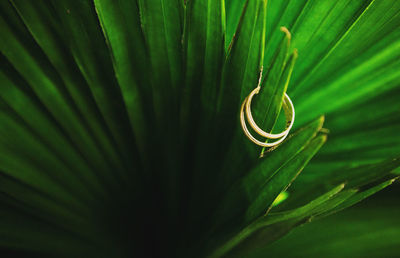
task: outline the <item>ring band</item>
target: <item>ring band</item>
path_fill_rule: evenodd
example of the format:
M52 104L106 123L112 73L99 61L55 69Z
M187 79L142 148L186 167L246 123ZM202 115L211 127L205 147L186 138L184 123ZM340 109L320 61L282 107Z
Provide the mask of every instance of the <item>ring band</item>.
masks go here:
M278 134L274 134L268 133L264 131L260 128L258 126L255 122L251 113L251 102L254 95L259 93L260 87L256 87L250 94L247 98L246 107L246 115L248 122L255 132L264 137L271 139L277 139L289 133L293 125L295 116L294 106L291 100L287 94L285 92L284 97L283 108L285 113L286 119L286 129L282 132ZM290 109L287 107L290 106Z
M260 146L265 147L272 147L277 145L284 141L293 125L295 116L294 106L288 95L285 92L284 96L284 100L282 104L285 113L286 119L286 129L282 132L278 134L271 134L264 131L260 129L254 121L251 112L251 101L254 95L259 93L260 88L259 86L253 90L248 97L246 97L242 104L240 114L241 125L244 132L247 137L254 143ZM269 139L274 139L281 138L274 142L270 143L262 142L256 139L249 131L246 125L244 111L246 105L246 116L251 127L260 135Z

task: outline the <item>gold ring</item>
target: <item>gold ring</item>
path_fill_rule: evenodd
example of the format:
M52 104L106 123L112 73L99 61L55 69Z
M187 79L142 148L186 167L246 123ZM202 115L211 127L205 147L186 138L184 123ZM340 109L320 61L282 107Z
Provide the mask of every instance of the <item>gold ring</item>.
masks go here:
M289 97L285 92L284 96L283 107L285 113L286 119L286 128L282 133L276 134L268 133L259 128L255 122L251 113L251 103L253 96L259 93L260 85L254 89L246 99L242 103L240 116L241 124L243 130L245 134L251 141L260 146L267 147L272 147L277 145L281 143L287 136L293 125L295 117L294 105ZM251 135L246 125L244 111L245 106L246 108L246 115L248 122L255 132L264 137L270 139L276 139L281 138L275 142L269 143L261 142Z

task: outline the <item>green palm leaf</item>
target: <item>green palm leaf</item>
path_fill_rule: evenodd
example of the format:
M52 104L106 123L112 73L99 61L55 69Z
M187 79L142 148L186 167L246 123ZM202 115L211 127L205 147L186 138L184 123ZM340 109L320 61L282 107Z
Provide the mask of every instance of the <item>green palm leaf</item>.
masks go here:
M313 234L313 226L303 232L296 229L294 237L283 237L298 226L343 210L392 184L399 174L400 138L398 134L400 127L400 3L396 1L347 1L209 0L131 0L25 1L0 1L1 55L0 96L0 250L5 256L48 257L263 257L267 254L278 256L290 240L297 251L302 243L302 234ZM295 126L287 139L276 148L264 149L255 145L245 137L239 122L240 105L260 80L261 89L252 106L255 120L266 131L279 132L283 126L280 112L285 92L292 98L296 112ZM300 253L305 256L330 256L339 240L332 237L321 241L321 250ZM372 225L373 233L390 226L390 215L382 212L382 222ZM347 215L337 215L315 222L336 221L349 231ZM387 255L398 255L394 241L387 245ZM352 237L354 243L374 245L366 239ZM387 237L398 235L399 229L393 229ZM363 255L362 250L356 248L353 255ZM383 246L378 240L376 251Z
M350 209L295 229L292 233L288 235L266 248L265 247L254 251L249 257L265 257L266 252L269 257L280 257L284 254L287 257L335 257L339 256L346 257L369 257L396 256L399 243L399 232L398 230L399 222L397 218L399 214L398 202L395 198L391 198L382 204L382 200L387 194L374 197L369 201L358 205ZM387 182L380 185L375 191L391 183ZM388 191L394 196L399 191Z

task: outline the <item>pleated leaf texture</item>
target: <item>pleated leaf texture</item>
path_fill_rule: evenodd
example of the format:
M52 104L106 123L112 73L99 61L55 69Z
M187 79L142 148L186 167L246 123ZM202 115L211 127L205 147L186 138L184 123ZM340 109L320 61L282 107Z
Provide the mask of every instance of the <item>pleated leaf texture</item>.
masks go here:
M298 0L294 1L266 0L51 0L43 1L3 0L0 4L1 51L0 98L0 250L4 257L266 257L270 254L259 252L298 226L349 207L393 183L399 175L400 155L400 1ZM292 98L296 114L294 126L283 143L272 149L264 149L251 142L243 133L239 119L240 105L257 85L262 68L261 92L253 98L252 110L256 123L266 131L280 132L284 113L281 108L285 92ZM285 249L280 247L273 255L285 257Z

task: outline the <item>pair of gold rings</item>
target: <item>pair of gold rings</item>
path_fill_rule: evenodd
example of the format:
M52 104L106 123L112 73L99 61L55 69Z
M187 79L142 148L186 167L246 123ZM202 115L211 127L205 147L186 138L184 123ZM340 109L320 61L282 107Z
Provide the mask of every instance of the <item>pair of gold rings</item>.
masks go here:
M278 134L267 133L260 128L255 122L253 117L251 113L251 103L253 96L259 93L260 89L260 85L258 85L245 99L242 104L240 114L240 119L242 128L246 136L254 143L260 146L265 147L272 147L276 146L285 140L294 123L295 115L294 105L289 97L285 92L284 97L282 106L284 110L286 119L286 127L284 131ZM259 135L268 139L280 139L270 143L257 140L249 131L246 125L245 114L246 114L247 121L255 132Z

